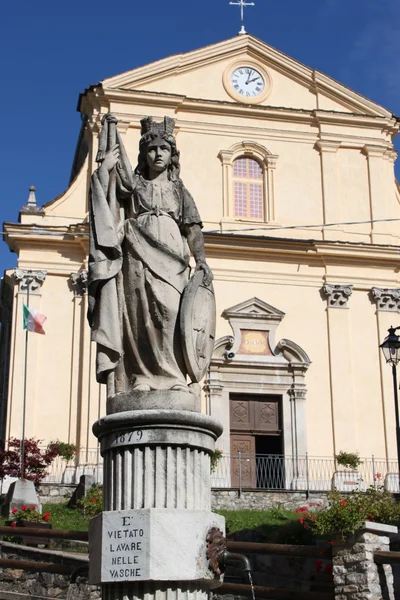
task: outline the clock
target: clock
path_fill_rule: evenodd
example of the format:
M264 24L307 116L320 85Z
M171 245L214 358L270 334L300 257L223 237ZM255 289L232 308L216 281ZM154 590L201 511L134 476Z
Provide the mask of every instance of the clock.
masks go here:
M223 77L223 84L227 93L235 100L244 103L254 104L262 102L266 98L270 92L272 87L272 81L270 76L266 69L257 62L245 59L229 65L225 70Z
M261 95L265 88L265 83L263 75L255 68L248 66L239 66L232 71L231 76L231 85L236 93L246 98L254 98Z

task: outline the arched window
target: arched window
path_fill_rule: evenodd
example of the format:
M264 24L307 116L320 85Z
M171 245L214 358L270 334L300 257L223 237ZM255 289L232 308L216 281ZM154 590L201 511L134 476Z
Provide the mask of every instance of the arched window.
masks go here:
M243 141L234 144L228 150L220 150L219 155L223 168L222 172L223 178L223 211L222 222L240 221L245 220L257 222L270 222L275 220L274 197L274 172L278 157L256 142L248 141Z
M261 165L255 160L251 158L239 157L234 161L233 168L233 205L235 218L246 218L254 220L264 220L263 199L263 171Z

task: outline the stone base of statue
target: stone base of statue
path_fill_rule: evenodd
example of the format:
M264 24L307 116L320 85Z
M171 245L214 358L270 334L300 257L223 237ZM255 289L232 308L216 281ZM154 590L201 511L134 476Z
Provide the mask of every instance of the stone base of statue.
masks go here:
M201 407L200 386L197 384L191 384L186 391L170 390L133 391L124 393L119 393L107 399L107 414L111 414L129 411L146 410L150 409L165 410L177 410L201 412Z
M143 600L145 593L147 600L206 600L208 590L220 586L220 580L208 566L206 534L213 528L224 530L224 519L211 512L210 473L210 458L216 440L222 432L220 424L210 417L190 410L136 409L109 414L95 423L93 429L101 444L101 452L104 459L104 512L92 520L90 528L90 582L102 584L103 600Z

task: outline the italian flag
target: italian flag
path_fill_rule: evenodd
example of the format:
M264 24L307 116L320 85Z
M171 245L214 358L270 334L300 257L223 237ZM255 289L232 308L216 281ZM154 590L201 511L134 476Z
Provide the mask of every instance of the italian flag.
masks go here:
M42 326L45 321L48 318L34 309L27 306L23 303L23 328L31 332L42 334L46 334Z

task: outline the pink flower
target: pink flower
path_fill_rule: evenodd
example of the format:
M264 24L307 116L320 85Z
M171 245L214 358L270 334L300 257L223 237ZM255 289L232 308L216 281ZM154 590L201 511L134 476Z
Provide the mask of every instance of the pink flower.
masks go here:
M378 472L377 474L376 472L375 479L380 479L382 478L382 474Z
M344 499L340 501L340 505L342 506L346 506L347 504L346 499L345 501Z
M25 511L28 510L28 506L27 505L23 505L21 508L21 510Z
M302 524L304 521L304 517L300 517L299 519L299 523Z
M13 513L11 514L15 514L19 511L18 510L17 508L13 508L11 512Z
M11 522L11 527L16 527L17 525L18 524L14 521L15 522Z
M47 521L51 518L51 513L49 512L47 512L43 514L43 518L46 522Z

